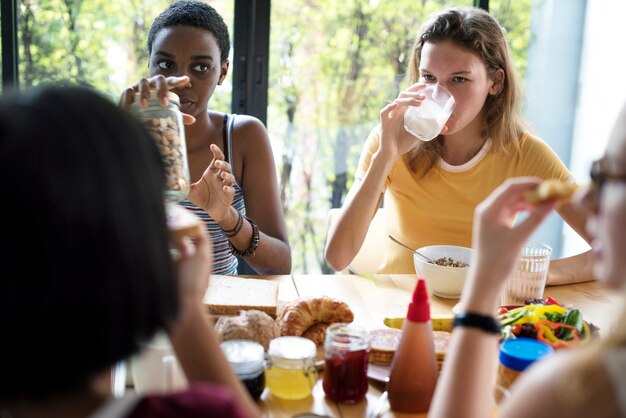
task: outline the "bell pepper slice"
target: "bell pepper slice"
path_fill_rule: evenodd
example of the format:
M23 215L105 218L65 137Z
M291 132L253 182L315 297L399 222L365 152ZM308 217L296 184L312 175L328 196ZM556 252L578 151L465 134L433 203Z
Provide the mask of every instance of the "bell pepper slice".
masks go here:
M570 348L579 345L580 341L578 330L575 326L562 323L557 323L544 319L539 319L535 324L537 332L537 340L541 341L550 345L555 349L562 348ZM553 331L563 327L571 329L571 341L569 342L557 338Z

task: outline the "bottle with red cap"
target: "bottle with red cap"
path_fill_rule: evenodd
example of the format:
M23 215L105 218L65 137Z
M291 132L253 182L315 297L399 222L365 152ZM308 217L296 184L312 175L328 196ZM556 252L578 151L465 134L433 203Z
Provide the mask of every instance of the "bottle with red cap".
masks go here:
M405 320L399 345L395 353L391 368L387 389L390 406L393 411L409 413L423 413L428 411L438 378L438 370L430 313L430 307L426 284L424 278L419 278L411 301L408 308L407 316Z

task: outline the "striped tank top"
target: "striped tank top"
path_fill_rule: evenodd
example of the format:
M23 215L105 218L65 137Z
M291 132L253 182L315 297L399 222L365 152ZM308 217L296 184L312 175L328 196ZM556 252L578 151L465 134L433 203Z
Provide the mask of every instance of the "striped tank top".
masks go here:
M189 201L185 200L178 203L201 218L205 224L205 228L212 241L213 249L213 267L212 274L221 274L226 275L233 274L237 274L238 262L237 258L232 254L227 237L218 223L211 218L209 214ZM234 121L236 114L231 115L225 115L224 119L223 140L223 147L226 160L234 167L232 159L232 132ZM243 196L243 190L237 178L233 187L235 191L232 206L245 217L246 214L245 204Z

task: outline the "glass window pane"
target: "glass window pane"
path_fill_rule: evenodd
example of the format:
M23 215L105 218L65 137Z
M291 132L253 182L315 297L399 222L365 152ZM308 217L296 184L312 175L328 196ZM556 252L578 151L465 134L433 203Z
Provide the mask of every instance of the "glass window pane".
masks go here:
M531 12L532 0L490 0L489 5L490 12L495 17L506 32L515 66L519 74L521 80L524 80L526 73L526 60L528 47L531 36Z
M455 6L471 6L473 1L430 1L398 0L394 1L356 0L341 2L330 0L309 1L301 0L272 0L268 124L278 166L281 189L292 251L294 273L309 273L328 272L323 255L327 226L327 212L333 206L339 206L352 183L361 148L369 132L378 121L378 112L406 86L404 78L410 49L423 20L441 8Z
M18 14L19 68L21 88L28 87L44 82L67 81L89 84L111 96L116 101L122 90L147 74L147 54L145 45L148 29L156 15L170 4L170 0L20 0ZM211 106L222 111L230 111L231 82L230 77L216 90ZM223 16L232 33L234 10L234 0L207 0Z

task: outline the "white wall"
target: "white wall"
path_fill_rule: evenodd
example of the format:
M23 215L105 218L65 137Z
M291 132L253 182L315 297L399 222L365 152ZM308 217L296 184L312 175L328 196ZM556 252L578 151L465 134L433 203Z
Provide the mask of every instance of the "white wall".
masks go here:
M579 71L581 61L585 22L586 0L535 0L532 5L531 22L532 37L529 43L527 58L527 69L525 83L525 115L532 127L534 133L544 140L559 156L566 165L570 166L571 160L577 98L579 93ZM563 246L563 220L556 213L551 215L533 235L532 241L544 243L553 248L553 257L561 257Z
M610 132L619 110L626 99L626 20L626 0L588 0L587 5L579 83L579 93L576 111L570 168L578 181L589 181L588 173L591 162L603 154ZM563 255L576 254L589 247L567 225L564 229Z

